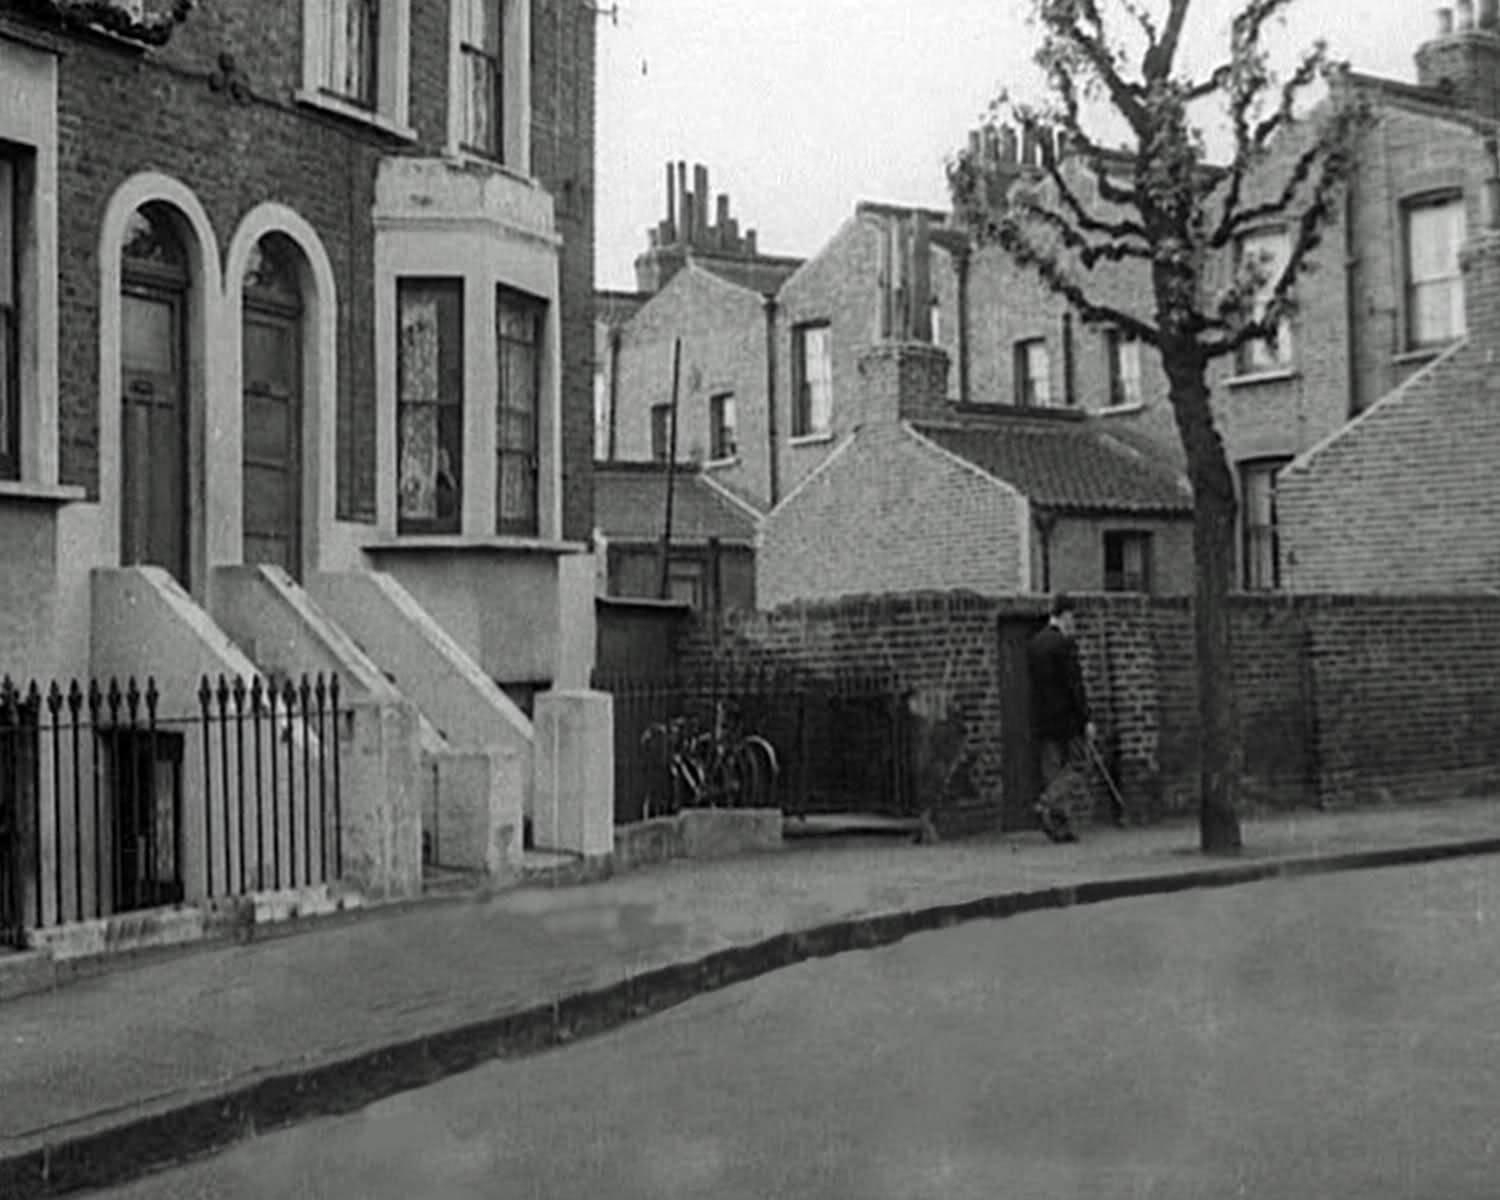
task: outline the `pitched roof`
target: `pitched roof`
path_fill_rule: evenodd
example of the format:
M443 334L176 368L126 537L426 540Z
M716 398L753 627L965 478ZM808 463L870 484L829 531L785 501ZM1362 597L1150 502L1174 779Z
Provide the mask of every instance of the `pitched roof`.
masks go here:
M767 295L774 295L785 281L802 265L804 260L796 258L763 256L751 257L721 257L695 252L691 257L692 263L723 280L736 286Z
M613 462L594 465L595 523L607 539L618 541L659 540L665 516L666 472L662 464ZM673 542L700 542L712 537L733 543L753 543L757 524L751 513L704 479L693 466L680 466L673 485Z
M1008 416L958 425L922 423L915 426L919 433L989 474L1016 487L1038 506L1080 513L1123 512L1168 515L1190 515L1193 506L1185 480L1172 467L1111 436L1092 420L1043 419L1038 417Z

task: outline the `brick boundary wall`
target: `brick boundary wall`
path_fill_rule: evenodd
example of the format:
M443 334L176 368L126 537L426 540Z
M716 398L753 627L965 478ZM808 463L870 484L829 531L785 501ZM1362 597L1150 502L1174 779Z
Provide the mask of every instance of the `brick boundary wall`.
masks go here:
M1351 806L1470 795L1500 786L1500 596L1237 596L1233 601L1235 666L1245 750L1243 796L1245 809ZM1043 618L1045 596L986 597L966 592L935 592L788 605L771 612L728 614L717 627L698 623L679 646L684 667L701 668L714 659L828 676L841 672L880 673L905 694L917 727L921 804L947 832L994 827L1006 805L999 624ZM1190 601L1184 598L1090 595L1078 597L1080 644L1088 687L1107 754L1134 814L1147 820L1192 812L1196 790L1198 741Z

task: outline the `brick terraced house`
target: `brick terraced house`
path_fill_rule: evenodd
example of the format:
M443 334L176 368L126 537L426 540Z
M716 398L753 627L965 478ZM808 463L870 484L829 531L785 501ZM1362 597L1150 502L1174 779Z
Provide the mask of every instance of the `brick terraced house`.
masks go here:
M318 670L338 677L350 710L341 720L346 875L367 890L402 895L419 888L423 860L490 872L515 867L527 825L539 844L597 853L602 832L568 807L579 788L539 746L567 746L608 715L608 700L586 691L592 659L593 140L595 11L574 0L216 0L212 3L3 0L0 4L0 561L0 673L17 678L154 678L163 717L195 712L204 677L271 682ZM78 856L9 847L8 877L43 881L10 915L33 930L111 914L109 875L126 851L108 810L122 769L100 733L97 767L107 781L97 820L83 804L10 815ZM213 865L194 797L203 756L190 744L173 767L155 766L154 866L189 903L213 891ZM267 870L240 844L229 863L247 891L264 890ZM98 879L81 877L91 854L102 862Z
M1396 434L1391 415L1368 423L1356 419L1408 385L1431 391L1430 369L1466 337L1465 279L1459 260L1468 231L1481 227L1491 142L1500 126L1500 17L1488 2L1440 14L1437 35L1416 49L1416 84L1352 74L1372 110L1340 208L1298 289L1299 309L1277 340L1215 364L1212 382L1217 420L1239 488L1238 585L1246 590L1472 585L1481 548L1461 555L1467 566L1380 566L1387 548L1436 541L1408 533L1426 525L1379 513L1431 514L1449 541L1473 534L1472 522L1450 522L1451 507L1416 499L1427 483L1459 468L1447 450L1472 445L1455 411L1445 423L1437 400L1402 410L1425 431ZM940 213L924 213L933 250L925 266L930 342L949 354L946 420L984 413L1085 413L1094 429L1181 468L1182 456L1162 371L1153 351L1112 329L1084 325L1061 299L997 248L977 248ZM895 206L863 203L845 226L767 301L775 316L770 390L754 382L759 372L752 354L734 380L746 454L739 479L752 494L774 506L822 463L857 422L860 357L877 341L878 289L890 270L886 228L918 214ZM998 191L1037 180L1047 145L1002 128L975 134L972 145L998 181ZM1311 477L1329 478L1336 457L1350 478L1319 493L1297 481L1299 511L1316 508L1321 532L1303 538L1285 531L1279 485L1284 468L1304 454ZM1148 281L1127 264L1093 277L1105 297L1127 308L1149 292ZM1257 186L1277 185L1301 146L1296 128L1275 149ZM730 338L721 323L753 318L697 311L694 328L682 330L687 355L707 323L721 342ZM646 430L650 415L631 405L645 385L620 395L618 427ZM1286 232L1268 225L1236 251L1277 254ZM1372 539L1362 552L1336 532L1353 509L1368 515L1354 524ZM662 381L671 359L658 351L637 369ZM1411 483L1396 489L1391 480L1409 470ZM774 586L761 590L763 604L782 593ZM1086 199L1093 184L1084 176L1077 185Z

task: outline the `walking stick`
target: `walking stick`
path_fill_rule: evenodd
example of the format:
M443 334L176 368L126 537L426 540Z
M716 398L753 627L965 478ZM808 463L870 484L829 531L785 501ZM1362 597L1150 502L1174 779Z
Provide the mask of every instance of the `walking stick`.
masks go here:
M1097 746L1092 738L1085 737L1093 762L1106 783L1111 796L1115 823L1121 826L1125 824L1126 810L1124 798L1109 771Z

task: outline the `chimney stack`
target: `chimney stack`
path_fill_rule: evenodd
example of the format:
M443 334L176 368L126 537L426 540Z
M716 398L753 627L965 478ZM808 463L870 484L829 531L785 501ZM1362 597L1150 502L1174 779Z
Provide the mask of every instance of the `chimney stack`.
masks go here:
M1478 17L1478 25L1480 29L1493 32L1500 28L1500 0L1479 0Z

